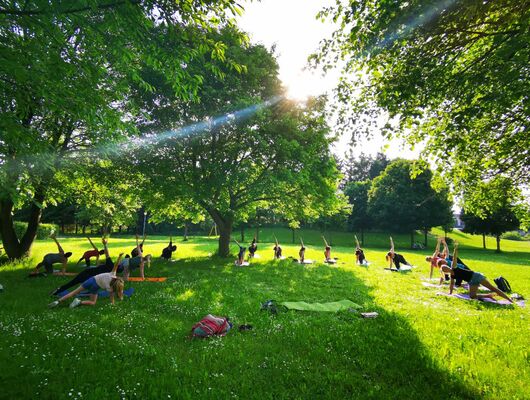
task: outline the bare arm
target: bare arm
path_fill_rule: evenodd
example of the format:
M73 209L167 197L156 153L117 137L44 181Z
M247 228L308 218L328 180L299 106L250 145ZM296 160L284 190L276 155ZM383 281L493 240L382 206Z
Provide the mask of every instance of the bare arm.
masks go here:
M433 258L438 256L441 240L441 238L437 238L437 242L434 253L433 254Z
M302 238L300 238L301 247L304 247L304 244Z
M111 272L112 275L115 276L116 276L116 272L123 256L123 253L120 253L117 260L116 261Z
M98 248L97 248L89 237L87 237L87 238L94 250L99 251Z
M395 248L393 240L391 236L390 237L390 242L391 246L390 248L390 252L393 253L395 252Z
M143 245L146 239L147 234L146 236L145 234L142 240L141 245Z
M51 236L52 240L53 239L57 246L58 250L61 255L64 255L64 251L63 249L57 240L55 236L56 235Z
M326 247L328 247L328 244L324 236L322 236L322 238L324 242Z
M104 249L106 258L110 258L108 249L107 245L108 241L105 237L102 237L102 242Z
M452 275L451 274L450 281L449 294L452 294L453 293L454 283L454 276Z
M447 258L449 254L449 250L446 242L445 239L442 239L443 246L444 248L444 253L443 251L444 258Z
M356 246L357 248L361 248L360 244L356 235L353 236L355 236Z

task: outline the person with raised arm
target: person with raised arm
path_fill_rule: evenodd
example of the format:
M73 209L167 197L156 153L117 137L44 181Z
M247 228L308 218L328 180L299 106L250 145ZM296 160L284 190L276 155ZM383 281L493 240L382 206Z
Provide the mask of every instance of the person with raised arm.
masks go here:
M99 290L105 290L109 292L109 296L112 304L114 304L114 295L117 294L119 299L123 300L124 281L115 275L122 257L124 253L120 253L118 258L111 271L107 273L102 273L92 277L83 282L78 288L56 300L49 304L49 308L54 308L64 301L76 296L83 291L87 291L89 294L89 300L81 300L75 297L70 306L71 309L80 305L87 305L94 306L97 302Z
M162 253L161 258L165 259L167 261L171 259L172 255L172 253L176 251L177 250L177 246L172 244L172 238L170 235L170 240L168 246L162 250Z
M254 257L258 247L257 248L256 237L254 237L250 245L249 246L248 250L249 254L249 259Z
M54 270L53 265L59 262L62 266L60 274L65 274L66 270L68 259L72 254L72 252L65 252L56 238L55 233L51 233L49 237L54 240L56 244L58 249L58 253L49 253L44 256L42 261L36 266L34 271L30 273L30 276L38 276L40 273L39 269L43 266L47 274L53 274Z
M279 244L278 240L275 235L274 237L275 239L275 247L273 248L274 252L274 259L281 259L282 257L282 249L280 245Z
M325 255L325 262L328 263L334 263L335 261L335 260L331 258L331 248L323 235L322 234L322 238L324 242L325 246L324 257Z
M97 267L99 260L99 256L105 254L105 250L100 250L97 248L89 237L87 237L87 238L91 245L93 249L91 250L86 251L76 264L77 266L83 260L85 260L86 267L90 267L90 260L92 257L96 257L95 264Z
M305 251L306 249L303 242L302 238L300 238L300 242L301 246L299 252L299 261L302 265L304 263L305 259Z
M478 299L491 298L496 294L502 297L512 303L516 303L510 297L489 282L482 273L463 268L461 264L457 264L451 267L447 265L443 265L442 268L443 272L450 275L450 279L449 294L452 294L455 284L459 285L463 280L469 283L469 297L473 299ZM481 285L494 292L495 293L481 294L477 293L480 285ZM458 243L455 241L453 256L453 260L458 260Z
M138 248L138 234L136 234L137 244L137 246L131 250L131 257L136 257L140 254L139 253L143 252L143 246L146 239L146 235L145 234L141 242Z
M391 269L392 265L393 262L397 270L400 270L402 264L406 265L411 266L405 259L403 255L396 253L395 252L395 248L393 240L391 236L390 237L390 242L391 246L389 251L386 255L386 259L389 264L389 269Z
M241 266L243 265L246 251L246 248L242 246L241 245L237 240L233 239L237 246L239 247L238 258L236 261L236 265Z
M356 251L355 249L356 263L358 265L368 265L368 262L364 254L364 252L360 245L359 241L356 235L354 235L356 243Z
M151 260L151 255L146 255L144 258L142 251L142 245L145 240L145 236L143 242L139 244L139 239L136 233L136 243L137 245L135 250L137 255L130 258L124 259L120 264L123 268L124 272L123 274L125 281L128 281L130 274L130 272L136 269L140 268L140 275L142 279L146 279L145 278L144 270L146 261L149 268Z
M441 270L441 266L447 264L446 259L448 255L447 245L444 245L444 252L440 253L440 245L446 242L441 238L437 238L437 243L434 252L431 256L427 256L426 261L430 263L430 274L429 279L432 279L433 272L434 268L440 268L441 277L440 280L440 284L442 284L444 279L444 274Z

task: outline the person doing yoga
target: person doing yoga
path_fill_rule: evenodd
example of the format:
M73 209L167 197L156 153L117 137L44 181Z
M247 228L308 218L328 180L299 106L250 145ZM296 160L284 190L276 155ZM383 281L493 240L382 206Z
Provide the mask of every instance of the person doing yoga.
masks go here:
M305 251L306 249L303 242L302 238L300 238L300 241L301 247L299 251L299 262L303 264L305 260Z
M82 262L81 261L85 260L86 267L90 267L90 260L92 257L96 257L95 264L97 267L99 260L99 256L105 254L105 250L100 250L93 244L92 240L88 237L87 238L93 248L94 249L86 251L79 260L76 265L80 265L78 264Z
M177 246L172 244L172 238L170 235L170 241L168 246L162 250L162 253L161 258L165 259L167 261L171 259L173 251L174 252L176 252L177 248Z
M443 238L437 238L437 243L434 252L432 256L427 256L426 261L430 263L430 274L429 278L432 278L434 268L439 268L441 276L440 281L440 286L443 282L445 275L441 269L441 265L447 265L446 259L448 256L448 249ZM444 251L440 254L440 244L444 243Z
M128 281L129 276L130 272L138 268L140 269L140 275L142 279L145 279L144 270L146 261L149 268L151 260L151 255L146 255L144 258L142 251L142 246L138 240L138 235L136 235L136 241L137 245L135 254L138 254L130 258L124 259L120 264L123 268L124 271L123 274L125 281Z
M356 260L356 264L359 265L368 265L368 262L366 258L358 240L357 236L355 234L356 248L355 252Z
M131 257L133 258L138 256L140 252L143 252L143 246L146 239L146 235L145 234L141 242L138 248L138 240L137 242L137 246L131 250ZM136 234L136 238L138 238L138 234Z
M442 265L443 272L450 275L450 281L449 294L453 293L455 281L457 285L464 281L468 282L469 286L469 298L476 299L490 298L497 294L512 303L515 302L510 297L489 282L483 274L467 269L461 268L461 264L458 264L452 268L447 265ZM480 285L481 285L494 292L495 293L483 294L477 293ZM453 259L458 260L458 244L456 241L454 245Z
M246 252L246 248L240 245L238 241L234 239L234 241L238 246L239 247L238 258L236 261L236 265L241 266L243 265L244 261L245 254Z
M76 289L48 305L51 308L57 307L62 302L76 296L83 291L88 291L89 295L89 300L81 300L75 297L70 306L71 309L80 305L88 305L93 306L96 304L99 290L105 290L109 292L111 303L114 304L114 295L117 294L119 299L123 301L123 295L124 283L123 279L116 276L116 272L122 257L124 253L120 253L118 258L113 268L110 273L104 273L91 277L85 281Z
M391 246L389 251L386 255L386 259L389 263L389 267L391 270L392 264L393 262L397 270L400 270L401 264L411 266L405 259L403 255L394 252L395 248L394 243L392 237L390 237L390 242Z
M249 246L248 250L249 254L249 259L254 257L258 247L257 248L256 237L254 237L250 245Z
M330 247L324 236L322 236L325 246L324 257L325 255L325 262L328 263L335 263L335 260L331 258L331 245Z
M275 241L275 247L273 248L274 252L274 259L281 259L282 257L282 249L280 245L279 244L278 240L274 235Z
M67 283L59 287L52 292L51 295L56 295L74 286L82 283L89 278L97 275L103 273L107 273L112 271L114 263L113 263L109 253L107 245L108 241L104 236L101 240L103 245L105 257L106 257L105 264L101 264L96 266L97 267L88 268L80 272L80 273ZM123 272L123 267L119 265L117 272ZM129 257L128 255L125 257Z
M48 275L54 273L53 264L60 263L62 264L62 268L60 274L65 274L66 270L68 259L72 254L71 252L65 252L59 243L56 238L55 233L50 234L50 238L54 240L56 244L58 249L58 253L49 253L44 256L42 261L36 266L34 271L30 273L30 276L36 276L40 274L39 268L43 267Z

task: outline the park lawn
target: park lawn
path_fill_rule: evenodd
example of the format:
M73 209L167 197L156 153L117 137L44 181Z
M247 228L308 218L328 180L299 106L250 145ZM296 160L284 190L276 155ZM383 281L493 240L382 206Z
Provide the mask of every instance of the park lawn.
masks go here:
M333 255L339 258L336 268L320 264L303 267L289 260L272 261L272 243L260 243L258 253L262 256L246 268L234 267L232 259L226 260L210 255L216 251L216 239L193 238L187 242L179 242L174 263L155 260L146 275L169 277L165 283L134 282L135 295L112 307L107 299L100 299L94 308L88 307L48 309L49 292L66 279L61 277L25 279L30 266L45 253L56 249L50 241L37 241L34 250L34 260L0 267L0 283L6 288L0 295L0 372L3 385L0 398L106 399L121 398L242 398L288 398L459 399L463 398L526 399L530 390L529 341L529 308L502 307L434 295L438 289L422 287L420 279L428 277L428 267L423 258L433 250L415 251L396 249L417 267L407 274L383 270L385 249L366 247L365 252L371 266L355 267L352 247L333 246ZM530 293L530 242L513 242L513 251L499 254L470 247L462 248L461 257L474 269L482 272L491 279L502 274L509 280L514 290L528 297ZM361 305L363 311L377 311L379 318L363 319L353 312L332 313L283 312L275 317L260 309L260 303L268 300L322 302L349 299ZM255 330L239 333L236 328L225 337L203 340L187 338L192 325L208 313L230 316L235 325L252 324ZM69 270L82 270L73 265L88 246L85 239L70 238L62 240L65 250L75 252ZM122 238L110 241L111 256L132 250L133 240ZM154 237L145 242L145 252L158 257L168 238ZM285 256L296 256L299 247L287 244L289 230L281 234ZM305 257L320 261L323 257L323 247L309 246ZM471 245L476 239L465 236Z

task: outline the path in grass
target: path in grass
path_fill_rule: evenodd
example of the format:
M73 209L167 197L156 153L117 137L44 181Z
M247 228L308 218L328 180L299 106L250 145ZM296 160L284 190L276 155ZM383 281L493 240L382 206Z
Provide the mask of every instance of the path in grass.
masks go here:
M261 258L247 268L236 268L231 261L208 257L216 248L215 240L195 239L191 242L179 243L175 263L156 261L146 274L170 277L165 283L130 283L137 290L133 297L114 307L101 299L95 308L47 310L48 293L65 278L24 279L29 264L1 267L0 282L7 288L0 296L0 371L4 385L0 398L179 398L422 398L524 398L529 391L528 342L528 309L498 308L479 303L435 296L436 289L423 288L419 280L428 273L423 258L428 252L404 252L418 268L407 274L383 271L384 251L367 248L366 255L372 263L368 268L353 266L353 249L340 247L333 249L340 262L337 268L320 265L302 267L288 260L277 262L270 260L273 245L260 243ZM365 320L350 312L336 314L287 312L274 317L259 310L259 304L267 299L317 301L321 302L349 299L362 305L364 311L376 311L381 315L373 320ZM462 256L491 278L501 274L511 282L514 289L524 294L530 293L528 266L523 252L496 256L485 262L478 250L464 250ZM236 324L253 324L254 331L241 333L234 331L223 338L190 341L186 337L192 324L208 313L230 316ZM74 259L88 247L82 239L66 239L64 245L74 252ZM133 240L112 239L111 255L132 249ZM146 242L146 251L158 256L167 239L156 239ZM37 258L51 249L50 243L38 242L34 251ZM307 258L322 259L322 248L309 248ZM284 245L284 254L294 256L298 248Z

